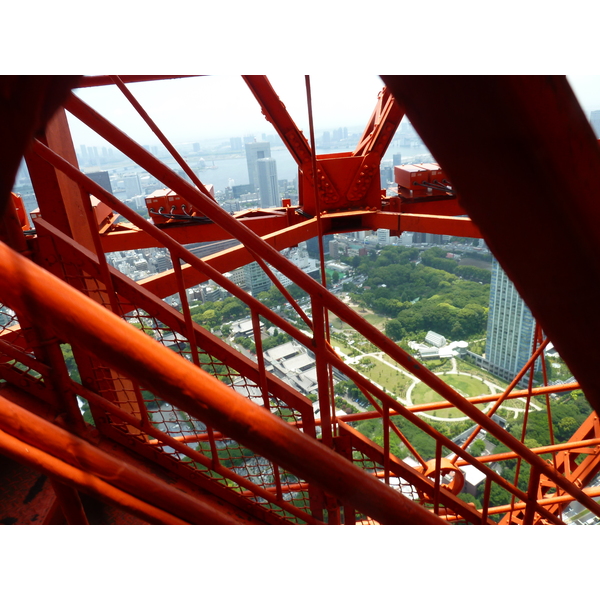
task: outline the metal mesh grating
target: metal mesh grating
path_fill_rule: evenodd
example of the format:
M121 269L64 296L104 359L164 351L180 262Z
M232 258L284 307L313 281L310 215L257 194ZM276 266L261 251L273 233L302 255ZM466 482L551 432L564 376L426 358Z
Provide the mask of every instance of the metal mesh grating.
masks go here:
M129 414L142 420L147 417L145 431L97 407L96 411L104 412L104 419L98 420L100 428L112 430L116 435L135 438L144 445L149 444L153 451L173 461L181 467L189 468L266 507L292 521L302 522L302 518L291 514L285 507L286 501L310 515L308 493L305 482L299 482L295 476L280 469L267 459L256 454L236 441L210 429L207 425L175 406L170 398L163 398L110 368L101 365L95 358L90 365L95 383L94 387L99 394ZM118 296L111 303L103 282L83 272L78 265L65 263L64 269L68 283L85 293L111 311L114 303L127 322L158 342L189 361L198 364L200 368L259 406L264 406L264 395L260 385L244 376L197 345L191 346L182 322L180 332L164 324L156 316ZM269 393L268 398L269 410L275 415L291 424L299 424L303 421L301 411L290 407L286 402ZM267 497L280 497L282 506L263 497L254 487L267 491ZM172 439L172 444L163 438L165 434ZM227 476L228 468L236 477ZM158 437L152 435L153 430Z
M13 381L20 380L24 386L35 383L43 384L43 376L32 367L25 364L15 357L23 353L31 360L35 362L36 358L31 352L16 314L11 308L4 304L0 304L0 340L2 344L0 348L0 377Z

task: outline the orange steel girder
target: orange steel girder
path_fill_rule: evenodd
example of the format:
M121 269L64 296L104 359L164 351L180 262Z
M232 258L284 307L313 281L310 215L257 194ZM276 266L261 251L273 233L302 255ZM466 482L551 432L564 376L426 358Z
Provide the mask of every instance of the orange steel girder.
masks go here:
M99 235L95 221L90 219L91 206L89 197L71 178L42 161L35 153L29 152L27 159L32 175L32 182L36 190L40 209L54 225L90 251L99 251ZM59 153L65 160L76 168L77 160L64 109L60 107L46 126L43 138L49 148ZM139 393L131 383L112 371L111 378L118 383L114 387L113 393L115 401L125 406L135 414L139 415L138 403ZM102 389L103 370L77 347L74 352L78 368L84 378L95 382L96 389ZM111 289L102 290L93 289L86 292L90 297L95 298L101 303L110 301ZM53 256L54 262L49 268L55 272L62 270L61 257L47 252L47 259Z
M48 326L56 334L94 349L95 355L114 368L140 381L164 397L174 398L178 406L190 414L215 425L221 431L229 432L249 447L268 458L272 458L325 490L345 498L355 506L382 523L441 523L437 517L379 482L312 438L299 432L264 409L242 398L231 389L122 321L119 317L99 307L94 301L79 293L44 270L21 257L0 242L0 262L2 275L9 284L2 298L16 309L54 315Z
M600 469L600 449L598 443L600 436L600 423L597 415L594 411L584 422L566 443L552 447L552 452L555 458L555 466L558 471L581 488L586 488L594 478ZM538 485L537 494L538 498L548 500L562 495L561 490L556 488L555 484L546 477L541 477ZM523 523L526 517L525 507L508 512L501 522L508 524ZM561 502L547 505L547 509L555 514L560 515L570 500L565 499ZM532 515L530 523L541 522L541 518L537 515L537 522ZM583 455L584 458L579 465L575 460ZM589 440L589 445L581 443Z
M537 456L537 452L530 451L521 444L507 437L502 430L494 427L493 423L489 423L483 416L470 409L475 408L473 404L453 393L452 390L445 386L438 380L408 358L400 353L396 347L374 332L359 319L348 312L332 299L325 290L313 282L309 282L301 275L293 269L287 267L286 263L274 254L272 250L290 245L291 233L290 229L297 227L296 233L301 237L304 235L308 236L314 221L310 220L303 223L293 211L288 210L284 211L280 211L276 217L277 221L277 225L267 217L265 217L265 228L261 230L262 224L256 228L254 234L246 229L242 223L236 223L227 217L223 215L217 210L213 210L212 213L215 219L215 226L209 226L214 233L209 234L216 236L223 235L222 231L228 236L237 235L239 239L244 241L245 245L254 252L259 251L260 255L265 258L279 269L285 271L289 271L291 276L301 285L306 286L313 296L320 298L319 302L321 302L328 308L346 318L347 322L357 325L357 330L361 331L370 339L377 341L378 345L392 356L396 356L399 361L407 368L417 374L422 375L425 380L445 398L450 401L451 405L459 406L467 414L472 417L474 421L479 423L486 428L513 449L517 456L525 457L530 464L535 465L535 469L541 474L540 482L540 486L531 487L527 500L529 500L522 506L526 506L530 516L537 508L535 504L535 500L541 497L539 489L547 489L553 485L557 487L561 490L569 490L570 498L577 498L587 506L590 506L590 501L587 496L583 497L580 489L582 485L582 480L578 478L570 478L574 473L573 468L569 468L564 460L562 464L566 466L561 470L563 477L557 478L551 467ZM386 139L390 140L393 133L389 127L385 128L384 124L391 125L395 118L385 116L387 109L388 115L393 112L396 116L400 115L400 109L391 100L390 94L384 90L384 95L380 97L380 101L378 105L363 137L363 143L359 144L359 148L353 157L345 156L335 158L333 157L313 157L307 144L305 150L309 153L299 160L299 166L304 164L306 168L306 172L304 178L302 200L308 200L308 208L311 208L311 202L315 202L316 198L310 196L310 189L314 190L314 181L315 173L310 172L311 165L307 161L306 156L311 159L316 158L320 159L319 166L322 170L320 174L317 171L317 175L321 175L324 179L317 179L317 193L321 195L321 205L324 209L329 210L343 208L347 208L352 205L348 201L352 194L352 190L356 185L361 175L360 169L356 170L357 166L362 164L357 159L366 160L368 158L373 160L378 156L377 150L373 144L369 147L368 140L381 139L383 144ZM371 212L367 211L360 215L351 215L347 213L343 216L333 213L327 223L327 215L323 215L322 224L325 224L321 231L323 232L350 231L361 228L368 229L375 228L375 226L397 230L399 231L403 230L420 231L414 227L421 227L426 230L435 229L434 233L449 233L448 227L455 227L454 231L465 231L476 237L480 236L478 228L468 220L449 219L445 220L440 217L440 215L459 215L464 213L459 203L455 201L447 201L436 203L423 203L419 205L410 205L410 210L412 214L397 214L398 210L404 212L407 208L392 200L390 203L390 208L395 208L387 213L376 211ZM285 124L285 119L289 117L283 107L283 112L277 105L278 98L274 94L274 92L269 90L265 83L268 84L267 78L256 78L254 87L259 91L255 94L257 98L268 99L264 104L263 109L267 106L266 110L267 118L271 117L276 122ZM107 282L112 281L114 286L122 285L121 289L131 291L136 288L128 285L125 278L109 270L102 271L102 267L98 260L94 258L94 251L98 252L98 238L93 243L96 247L87 245L90 251L87 257L88 264L94 266L96 277ZM151 240L151 237L144 238L145 234L151 236L152 234L133 232L126 232L122 234L109 234L104 236L104 251L106 251L107 244L116 244L108 247L116 248L121 244L135 244L134 238L139 241L143 239ZM378 180L378 176L371 181L370 185L364 194L362 194L358 202L361 207L379 208L384 200L381 195L378 185L374 185ZM146 282L146 287L155 286L151 288L156 294L161 295L165 291L169 292L165 296L177 288L178 282L176 273L172 273L158 279L154 282ZM216 266L218 265L217 270L223 272L227 257L237 255L236 260L240 262L247 262L252 259L253 254L249 253L248 249L241 248L233 251L221 257L211 257L205 264L211 263ZM211 201L201 193L190 189L175 177L162 170L162 172L168 180L180 187L182 191L186 191L190 193L192 199L198 202L200 209L207 208L212 211L212 208L205 203ZM89 110L83 108L81 103L71 100L71 106L76 108L76 112L79 112L79 116L85 115L85 119L96 121L98 129L114 138L115 132L111 130L107 123L103 123L101 119L97 119ZM384 419L390 416L391 410L397 408L399 413L410 415L413 411L406 410L402 407L396 405L385 400L385 394L382 395L380 391L370 388L371 393L382 401L385 407ZM123 140L124 147L130 150L131 154L142 160L142 165L144 161L150 166L160 172L160 167L154 163L149 162L149 158L145 153L134 146ZM261 439L264 444L272 449L278 445L275 437L268 441L264 438L269 436L271 431L266 424L264 430L254 431ZM319 347L318 354L321 359L328 360L342 370L346 367L341 364L337 358L323 348ZM48 202L46 211L43 211L43 216L52 215L52 212L63 202L62 195L59 191L52 203ZM342 495L345 499L344 507L349 506L359 506L360 502L366 502L365 498L361 497L359 503L356 503L356 498L345 492ZM552 514L550 505L544 499L544 504L548 505L548 510L538 512L544 518L551 522L557 522L556 517ZM460 514L470 514L472 522L476 522L480 515L476 512L465 506L460 506ZM412 513L403 505L404 516L410 519L414 517L417 521L422 518L425 518L423 514L418 511ZM292 122L287 131L282 136L283 139L287 136L288 140L299 134ZM483 218L479 221L476 219L477 224L481 226L482 222L486 224L487 230L482 227L487 239L488 234L495 234L489 223ZM387 473L386 477L389 476L390 468L390 457L382 454L377 450L379 459L384 461L386 465ZM51 233L52 239L56 242L59 238L63 237L63 248L68 248L70 243L64 236L57 233ZM101 79L85 78L85 84L96 85L110 83ZM285 223L288 228L288 232L279 234L281 239L277 239L276 226L277 228L279 223ZM587 461L586 468L586 477L590 477L598 467L590 463L593 461ZM160 381L155 377L151 377L149 373L147 383L150 385L156 385L160 386L165 385L165 381ZM184 233L180 229L181 235L189 235L192 237L196 235L201 235L200 231L208 231L209 229L204 230L198 227L197 233L188 230ZM27 292L29 299L35 297L37 302L43 302L35 290L28 290ZM333 202L327 203L327 195L331 193L331 188L333 188L337 199ZM437 488L433 495L439 499L444 496L443 488ZM74 255L79 252L81 257L83 250L80 248L76 248L72 245L71 249L67 249L66 252L73 252ZM188 279L188 275L184 275L185 285L188 285L189 281L198 281L198 274L189 276L197 279ZM459 506L452 498L446 498L448 508L454 502L455 508ZM268 232L274 243L265 243L264 236ZM384 515L382 520L380 515L376 516L372 513L375 518L379 519L383 522L390 518L390 514ZM331 504L330 517L333 519L337 509ZM80 324L81 328L77 338L86 331L85 324ZM157 306L157 301L156 297L148 296L149 301ZM459 181L466 181L460 178L460 167L457 166L455 171L459 176ZM17 304L21 301L17 298L11 297L11 302ZM407 106L411 105L411 110L415 110L415 104L408 101ZM60 311L60 307L56 306L51 310L56 311L57 315ZM122 240L129 235L127 242L118 241L120 235ZM444 444L444 439L442 435L438 440L440 444ZM330 489L330 493L339 494L339 490ZM451 520L452 515L446 513L444 518ZM61 319L67 319L72 318L63 313ZM381 493L381 487L374 489L374 493ZM434 152L439 161L442 155L434 151ZM47 233L51 232L51 225L45 228ZM106 344L106 339L98 340L100 344ZM455 177L451 172L452 183L456 183ZM79 185L85 185L84 179L78 181ZM40 221L40 231L44 228L43 221ZM123 418L127 420L134 417L124 415ZM267 411L263 411L262 417L266 418L265 413L269 416ZM42 170L41 162L35 166ZM143 290L137 290L136 294L143 294ZM376 162L378 165L382 155L382 152ZM108 353L108 348L104 347L103 352ZM413 119L411 115L414 125L419 118ZM364 155L361 159L360 154L364 149ZM139 365L134 359L131 364ZM178 316L180 327L182 318ZM367 387L369 387L368 382L362 382ZM50 155L46 155L45 158L50 160ZM495 238L497 243L500 244L499 238ZM300 206L306 208L306 202ZM251 446L249 438L247 438L248 445ZM43 149L38 146L38 149L41 153ZM465 182L465 190L469 189ZM425 209L425 213L417 214ZM33 161L38 160L35 158L29 158ZM396 514L392 519L399 518ZM431 114L436 114L433 108ZM260 311L259 307L255 306L256 310ZM234 402L232 395L229 399ZM92 231L92 238L96 235ZM418 128L420 135L423 132ZM458 186L462 193L463 188ZM19 310L25 309L22 305ZM310 344L310 340L307 339L306 342ZM335 419L332 424L336 426ZM389 89L394 89L390 84ZM399 99L401 94L396 94ZM277 113L277 118L272 117ZM76 179L75 174L70 174ZM326 505L330 500L325 500ZM329 192L326 184L329 184ZM206 275L200 275L200 277L206 277ZM576 479L576 485L572 482ZM465 171L466 173L466 167L462 166ZM329 200L334 197L330 195ZM92 310L90 305L90 316ZM430 146L433 151L433 144ZM398 226L391 226L396 223ZM342 427L338 422L337 426ZM118 148L120 144L115 144ZM443 144L438 147L443 148ZM446 164L444 161L444 166L446 169ZM486 190L486 200L488 194ZM189 269L190 274L193 269ZM85 335L89 335L89 330ZM185 402L181 405L185 407ZM534 483L536 479L531 479ZM327 486L322 486L325 490ZM428 96L425 92L424 97ZM119 364L116 368L123 365ZM597 437L596 432L593 436ZM474 208L474 214L477 212ZM66 290L64 294L68 295ZM567 480L563 479L565 475ZM247 80L252 78L246 77ZM419 480L418 476L415 481ZM545 480L548 478L549 483ZM130 80L138 80L134 78ZM353 159L351 161L345 159ZM58 166L57 162L54 166ZM307 212L311 214L309 209ZM126 357L121 356L125 360ZM433 520L430 522L438 522ZM109 238L112 241L108 242ZM227 350L223 349L224 353ZM10 271L10 264L8 268ZM117 327L115 320L115 327ZM115 205L118 209L118 205ZM492 476L490 472L489 476Z
M380 93L377 105L353 154L354 157L362 156L362 161L348 189L347 196L348 202L352 204L361 203L373 180L379 185L380 163L405 113L395 101L388 89L384 88Z
M439 391L442 395L449 396L456 396L451 389L444 385L438 380L434 376L433 380L428 374L427 378L430 385ZM219 215L216 207L207 205L203 205L203 212L209 214L209 210L214 214L214 218L218 219L220 218L229 220L229 215ZM502 436L505 433L491 421L486 423L486 428L491 431L498 437ZM532 453L527 450L524 446L517 444L520 452L527 454L529 454L528 459L534 461L538 460L536 456ZM306 280L310 278L304 277L304 283L309 289L316 284L312 280L308 281ZM195 196L202 196L197 191L188 189L187 192L191 197ZM508 435L508 439L505 435L504 438L506 441L507 445L511 446L515 442ZM476 413L471 412L470 416L477 421L477 417L481 418L479 411L474 412ZM246 238L249 232L244 232L240 230L237 226L233 229L238 229L239 235ZM270 260L273 260L274 264L277 264L279 258L270 254ZM384 339L379 342L382 344L382 348L388 346L388 342ZM350 321L354 320L355 322L356 318L355 313L351 313L351 316L348 317ZM395 345L390 348L393 348L392 353L397 353L398 349ZM183 182L173 182L180 186L183 185L188 185ZM340 310L345 311L347 307L338 305ZM170 179L171 175L166 173L162 176ZM455 397L454 399L460 406L461 400ZM547 465L540 465L542 471L544 471ZM469 407L465 408L465 412L469 413ZM146 154L147 160L150 160L152 162L151 158ZM573 493L577 494L578 490L573 489ZM298 275L302 280L303 276L298 273ZM582 497L582 500L585 504L586 499ZM230 226L233 227L234 223L230 222ZM293 272L294 270L292 268L292 279L294 275ZM333 300L331 297L328 302L332 302ZM138 153L144 154L141 150ZM374 331L373 335L377 335ZM184 193L182 187L182 193L186 194ZM567 482L565 485L569 484ZM144 160L146 161L146 157Z
M293 121L266 77L262 76L244 76L244 79L262 108L264 116L275 128L299 166L299 180L302 202L301 208L307 215L315 216L318 206L324 211L363 207L377 208L381 207L381 193L379 183L379 164L403 116L388 90L384 89L380 94L374 111L354 152L338 154L316 156L302 133ZM316 174L313 166L313 160L316 167Z
M119 296L119 315L123 316L135 308L140 308L153 315L170 328L184 335L186 334L184 318L181 313L162 301L160 296L150 293L145 287L134 282L114 268L109 268L113 288ZM214 335L197 324L194 324L194 330L199 346L203 347L212 355L227 363L238 372L256 382L260 381L256 364ZM40 219L38 223L41 236L52 236L61 255L67 259L82 266L88 274L97 279L102 279L101 268L97 257L62 234ZM268 372L267 377L270 389L291 406L298 409L302 414L312 415L312 406L309 401L295 390ZM314 424L306 420L303 424L306 430L310 431L314 430Z

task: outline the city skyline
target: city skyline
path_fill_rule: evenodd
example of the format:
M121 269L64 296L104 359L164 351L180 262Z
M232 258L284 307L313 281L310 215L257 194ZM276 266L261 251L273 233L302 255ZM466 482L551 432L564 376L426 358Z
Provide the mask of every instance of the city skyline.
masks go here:
M217 75L128 84L129 88L144 108L173 143L186 143L276 133L274 128L264 117L259 106L241 76ZM376 105L378 93L385 87L378 75L368 74L350 79L337 75L318 75L310 77L315 132L330 131L342 126L352 130L364 128ZM82 88L74 93L141 144L155 144L160 143L115 85L93 88ZM278 76L267 76L277 94L299 128L309 139L309 131L305 75ZM600 109L600 75L567 75L568 80L589 121L591 111ZM82 144L90 146L107 144L104 140L67 113L76 147ZM343 99L338 92L344 90Z
M276 133L274 128L265 118L258 103L240 76L223 76L217 75L127 84L135 97L172 142L178 143ZM385 87L378 75L368 75L349 81L341 76L317 75L310 77L315 131L332 130L339 127L364 128L376 106L378 94ZM115 86L78 89L75 94L141 144L155 144L159 141ZM271 84L298 127L309 139L309 131L305 75L283 76L268 76ZM92 146L106 144L100 137L68 114L69 121L76 146L83 144ZM342 86L345 91L343 102L338 94Z

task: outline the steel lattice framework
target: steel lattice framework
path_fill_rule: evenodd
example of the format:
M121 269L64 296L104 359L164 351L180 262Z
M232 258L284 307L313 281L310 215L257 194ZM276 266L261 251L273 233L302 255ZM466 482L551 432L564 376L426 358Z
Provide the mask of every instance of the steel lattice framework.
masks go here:
M382 77L385 84L354 153L316 155L308 78L309 141L298 128L265 76L244 76L245 82L298 165L299 204L230 214L220 206L129 90L126 84L170 77L3 77L0 125L3 140L1 176L0 275L0 453L6 463L45 476L48 502L42 522L91 523L88 497L145 523L470 524L562 524L564 508L574 500L598 517L600 488L588 487L600 468L598 419L594 411L567 442L555 443L549 418L551 445L531 448L525 444L526 424L517 439L491 418L504 402L516 397L540 400L551 414L551 395L581 388L595 412L600 404L596 371L598 322L598 211L600 156L597 141L565 77ZM473 398L463 396L279 252L304 241L328 234L379 229L483 237L538 321L531 359L503 393ZM80 171L65 113L73 115L182 199L197 219L173 228L148 221ZM435 197L386 196L379 183L380 162L405 114L453 184ZM361 335L388 361L422 381L445 400L434 404L406 406L336 354L330 339L329 319L335 317ZM185 290L211 279L250 308L256 354L252 359L193 321ZM75 95L73 88L116 85L189 176L184 179ZM268 370L262 349L261 322L276 326L316 357L319 419L310 400ZM303 320L300 329L231 281L224 273L256 261ZM164 248L174 268L137 283L108 264L106 253L139 248ZM579 383L549 386L521 386L550 339ZM436 431L422 413L456 407L477 426L461 444ZM373 406L368 412L340 417L335 405L334 372L354 382ZM32 230L24 226L22 205L10 189L24 155L40 209ZM481 509L459 498L467 464L480 472L485 483ZM502 454L474 457L469 446L481 429L509 448ZM234 238L240 244L202 259L185 248L185 244ZM514 460L530 469L526 489L503 477L497 465ZM428 461L417 452L407 431L416 429L433 439L436 457ZM310 296L309 315L272 272L277 269ZM383 439L378 445L352 427L365 418L383 423ZM509 491L511 503L497 506L490 499L493 485ZM410 451L415 467L391 452L392 439ZM62 350L71 346L79 377L68 371ZM88 402L95 426L84 423L77 399ZM27 512L25 504L4 511L18 519ZM181 312L162 300L178 293ZM549 245L545 241L561 237L570 243ZM122 516L105 522L126 522Z

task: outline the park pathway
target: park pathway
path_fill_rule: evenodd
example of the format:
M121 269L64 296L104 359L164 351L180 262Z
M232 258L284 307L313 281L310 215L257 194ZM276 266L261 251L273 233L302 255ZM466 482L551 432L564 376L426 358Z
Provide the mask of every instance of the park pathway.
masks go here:
M369 357L375 358L387 366L399 372L399 373L412 380L406 393L406 399L399 396L395 398L405 406L415 406L411 396L415 387L421 380L416 376L395 364L386 360L386 354L380 351L369 353L360 352L360 356L350 357L337 348L336 350L346 359L347 364L356 365L364 358ZM451 357L451 366L450 370L441 372L435 372L438 376L446 374L459 375L479 380L488 387L490 394L502 393L504 388L480 376L458 370L458 364L456 358ZM451 422L468 420L470 417L440 417L429 414L423 413L422 416L432 420ZM513 413L515 418L521 413L525 413L525 408L504 406L502 408ZM368 377L368 374L362 374L380 389L384 389L382 385ZM531 410L539 411L543 409L532 401L530 404ZM458 394L465 395L462 391L453 386L451 386ZM491 403L487 405L491 409ZM362 411L366 410L361 407Z

